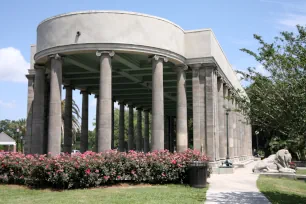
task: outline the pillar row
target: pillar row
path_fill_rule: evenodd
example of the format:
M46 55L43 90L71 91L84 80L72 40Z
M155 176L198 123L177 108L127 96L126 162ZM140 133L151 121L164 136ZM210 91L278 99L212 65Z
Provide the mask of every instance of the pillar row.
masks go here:
M88 93L86 90L82 90L84 91L81 91L82 97L82 111L81 128L81 132L80 147L80 151L83 153L87 151L88 149Z
M146 153L150 151L149 144L149 112L148 110L144 110L144 119L145 117L144 126L144 152Z
M61 108L61 96L62 74L62 58L57 54L52 56L51 57L51 61L50 84L50 93L49 112L48 135L48 152L51 152L51 156L56 155L60 153L61 151L61 123L62 119Z
M64 87L66 91L65 103L64 122L64 143L63 152L67 153L71 153L72 151L72 96L72 87L69 85L65 85Z
M124 136L125 134L124 135L125 131L124 133L125 128L124 113L125 113L124 108L124 104L125 106L124 102L119 102L120 109L119 110L119 147L119 151L124 152L125 148Z
M45 67L41 66L35 65L35 75L34 90L33 111L32 128L31 149L31 153L34 154L44 154L44 148L43 148L46 141L44 141L44 132L45 110L44 112L45 106L44 108L45 102Z
M97 51L96 54L100 59L100 77L99 100L99 120L98 129L99 127L98 134L98 152L102 152L111 149L112 126L112 72L111 57L114 56L114 52L102 51Z
M98 129L99 122L99 105L100 101L99 99L99 95L95 95L96 101L96 131L95 146L95 148L96 146L95 151L98 152L98 144L99 128Z
M167 58L155 55L152 59L152 150L163 150L164 148L164 99L163 78L163 62L167 62L168 60Z
M234 145L233 128L233 115L235 114L234 109L232 97L232 90L229 89L228 94L228 106L230 110L228 118L228 126L229 148L229 155L232 160L234 156Z
M143 146L142 139L142 110L141 108L137 108L137 128L136 143L135 141L136 145L136 151L141 151Z
M200 122L200 90L199 71L199 66L194 65L193 67L192 65L192 90L193 110L193 148L196 150L201 151L201 147L202 141L201 141Z
M32 131L33 112L33 108L34 92L34 86L35 72L33 75L34 70L32 69L33 70L29 70L29 74L27 75L26 76L28 80L28 87L27 106L27 113L26 130L27 130L26 133L24 140L24 153L26 154L30 154L31 152Z
M131 104L129 104L129 121L128 138L128 150L134 150L134 116L133 105Z
M187 106L186 85L186 75L185 70L188 68L184 66L185 67L177 67L176 72L177 70L177 109L177 123L176 127L177 137L176 142L177 152L182 152L188 149L188 138L187 117Z
M225 160L226 158L226 139L225 124L225 120L226 114L225 116L224 97L225 97L224 92L224 82L222 78L220 76L218 79L218 116L219 124L218 122L219 128L219 156L221 160Z

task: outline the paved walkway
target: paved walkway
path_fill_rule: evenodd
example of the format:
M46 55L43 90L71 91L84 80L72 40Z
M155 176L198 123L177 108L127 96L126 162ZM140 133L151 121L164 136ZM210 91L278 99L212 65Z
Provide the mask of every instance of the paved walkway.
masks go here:
M252 169L256 162L249 163L245 168L236 168L234 174L213 174L208 180L209 184L209 188L206 195L206 202L204 202L208 204L215 203L228 203L251 204L266 204L270 203L266 197L261 193L259 191L256 185L256 180L258 179L258 175L252 173Z

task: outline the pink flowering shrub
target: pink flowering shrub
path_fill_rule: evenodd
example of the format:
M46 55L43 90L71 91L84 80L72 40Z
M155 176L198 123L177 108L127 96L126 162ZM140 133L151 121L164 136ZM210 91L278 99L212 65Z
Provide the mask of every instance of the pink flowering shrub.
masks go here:
M34 187L71 188L85 188L111 184L120 182L147 183L182 183L187 175L187 168L188 162L195 161L207 161L207 157L200 155L199 151L189 150L182 153L171 153L167 150L163 151L158 151L146 153L131 151L127 153L112 150L101 153L87 152L83 154L69 155L60 155L53 157L49 157L45 155L26 155L18 153L0 154L0 183L22 184Z

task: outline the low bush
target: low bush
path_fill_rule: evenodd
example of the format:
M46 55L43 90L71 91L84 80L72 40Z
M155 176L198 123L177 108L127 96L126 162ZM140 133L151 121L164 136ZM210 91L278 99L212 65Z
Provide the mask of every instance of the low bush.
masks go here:
M47 187L64 189L75 188L85 188L111 184L120 182L145 183L182 183L185 179L187 175L187 168L188 162L195 161L207 161L207 157L200 154L201 153L190 149L181 153L171 153L167 150L163 151L158 151L146 153L131 151L127 153L119 152L115 150L108 151L101 153L87 152L83 154L68 155L68 154L49 157L46 155L26 155L18 153L0 154L0 183L13 184L21 184L41 188Z

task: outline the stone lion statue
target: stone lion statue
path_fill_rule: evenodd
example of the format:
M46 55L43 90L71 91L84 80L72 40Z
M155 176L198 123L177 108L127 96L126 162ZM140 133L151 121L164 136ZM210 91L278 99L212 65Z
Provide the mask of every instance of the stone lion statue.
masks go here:
M292 157L288 150L286 149L281 149L275 154L270 155L268 158L262 160L257 162L253 169L254 174L255 173L264 172L268 172L273 173L271 172L278 173L295 173L295 170L290 168L289 164L291 161Z

